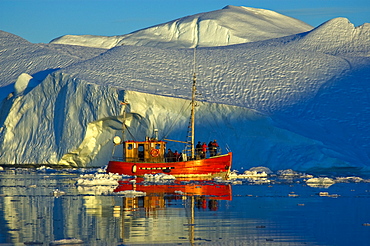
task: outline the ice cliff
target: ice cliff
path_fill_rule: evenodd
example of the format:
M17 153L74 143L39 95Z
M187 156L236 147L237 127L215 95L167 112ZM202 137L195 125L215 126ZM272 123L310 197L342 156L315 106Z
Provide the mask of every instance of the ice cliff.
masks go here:
M273 170L290 168L299 171L339 168L368 169L370 134L369 126L370 112L369 88L370 74L370 27L368 23L356 28L345 18L337 18L324 23L311 31L279 38L220 47L197 48L198 97L201 102L197 110L196 141L208 141L216 138L222 147L228 146L234 153L234 169L265 166ZM110 139L120 131L122 109L118 102L124 100L130 103L126 109L129 114L129 129L138 140L153 133L154 128L159 129L160 137L185 140L188 117L187 107L189 103L193 60L193 51L186 49L127 46L118 46L105 51L87 47L51 44L47 45L32 44L6 33L0 33L9 39L3 44L3 54L21 54L12 64L3 56L0 60L8 65L8 71L1 73L1 82L9 88L11 80L16 81L12 94L8 95L1 104L0 163L45 163L78 166L104 166L112 154L113 144ZM37 59L34 49L47 53L64 55L61 59L50 56L46 59ZM45 78L29 87L35 74L53 69L45 74ZM12 39L19 41L24 50L20 53ZM29 59L31 64L40 63L39 72L36 68L27 66ZM174 149L182 150L183 145L173 145ZM220 15L225 25L232 25Z

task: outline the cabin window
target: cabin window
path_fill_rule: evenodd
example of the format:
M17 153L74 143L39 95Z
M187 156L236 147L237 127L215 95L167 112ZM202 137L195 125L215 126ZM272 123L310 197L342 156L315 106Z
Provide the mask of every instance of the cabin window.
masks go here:
M138 147L138 156L139 160L143 161L144 159L144 146L143 144L139 144Z
M161 149L161 145L160 144L156 144L155 147L155 149Z
M144 151L144 145L140 144L139 143L138 150L139 151Z
M128 144L127 149L129 150L133 149L133 144Z

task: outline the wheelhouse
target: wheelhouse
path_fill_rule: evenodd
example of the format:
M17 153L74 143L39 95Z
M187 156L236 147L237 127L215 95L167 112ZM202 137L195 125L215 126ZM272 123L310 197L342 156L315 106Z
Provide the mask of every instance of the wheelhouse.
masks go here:
M156 163L165 162L166 142L148 139L145 141L125 141L123 144L123 157L124 161L129 162L149 162Z

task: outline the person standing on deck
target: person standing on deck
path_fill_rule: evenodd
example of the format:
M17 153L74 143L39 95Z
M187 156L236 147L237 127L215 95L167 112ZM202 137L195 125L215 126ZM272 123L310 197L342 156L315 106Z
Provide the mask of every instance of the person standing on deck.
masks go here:
M218 150L219 146L216 140L214 140L212 144L213 152L214 156L217 155L218 155Z
M201 156L202 152L202 146L200 141L198 141L198 144L196 146L196 152L198 156Z
M214 156L215 154L213 146L213 142L211 140L208 145L208 150L210 154L210 157Z
M168 151L166 155L166 161L168 162L172 162L174 157L174 153L170 150L172 149L168 149Z
M177 161L175 162L179 161L180 155L180 153L178 153L177 149L174 153L174 161Z
M201 158L204 159L206 156L207 149L207 145L204 141L203 143L202 148Z

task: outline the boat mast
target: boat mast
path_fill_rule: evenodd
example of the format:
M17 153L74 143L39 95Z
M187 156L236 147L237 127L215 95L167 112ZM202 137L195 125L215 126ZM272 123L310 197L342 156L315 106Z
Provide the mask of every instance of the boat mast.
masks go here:
M195 156L194 141L195 143L194 136L195 116L195 106L196 84L196 48L194 48L194 56L193 79L192 92L191 111L191 159L195 159Z

